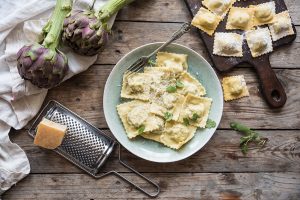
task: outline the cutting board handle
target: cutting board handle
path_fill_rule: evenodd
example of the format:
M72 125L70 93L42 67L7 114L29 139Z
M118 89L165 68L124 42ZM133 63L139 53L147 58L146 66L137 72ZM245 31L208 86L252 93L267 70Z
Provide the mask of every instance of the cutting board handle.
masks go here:
M265 58L267 59L257 59L258 61L257 62L253 61L253 63L252 63L256 70L258 74L261 83L262 91L263 95L264 95L267 102L270 106L276 108L283 107L286 102L287 98L285 91L282 85L278 79L275 73L272 69L270 63L269 58Z

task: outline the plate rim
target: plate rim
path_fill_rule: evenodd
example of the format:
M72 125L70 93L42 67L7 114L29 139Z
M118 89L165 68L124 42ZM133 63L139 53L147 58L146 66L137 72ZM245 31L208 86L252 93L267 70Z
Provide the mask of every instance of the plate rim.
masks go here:
M135 152L128 148L123 144L125 142L120 141L113 132L110 127L113 127L107 119L107 114L106 114L108 111L105 105L105 103L107 100L108 96L106 95L108 90L108 82L112 79L112 75L115 70L116 70L116 66L124 60L131 53L147 46L155 45L159 44L163 44L165 42L154 42L152 43L148 43L133 49L127 53L115 64L108 77L105 83L103 94L103 106L104 116L109 129L115 138L121 146L134 155L142 159L153 162L158 163L172 163L180 161L188 158L196 153L202 149L211 139L217 130L218 127L221 121L223 115L224 105L224 101L222 101L221 102L221 113L220 118L217 123L214 131L208 139L205 144L200 147L201 148L196 148L188 154L187 155L177 159L165 160L167 161L161 160L157 160L149 158L141 157L142 156L135 153ZM171 43L170 45L180 46L182 48L187 49L191 51L200 57L211 69L213 73L213 76L218 80L219 80L220 91L220 95L222 95L222 100L223 100L223 93L221 84L219 79L214 69L210 63L200 54L194 50L184 45L176 43Z

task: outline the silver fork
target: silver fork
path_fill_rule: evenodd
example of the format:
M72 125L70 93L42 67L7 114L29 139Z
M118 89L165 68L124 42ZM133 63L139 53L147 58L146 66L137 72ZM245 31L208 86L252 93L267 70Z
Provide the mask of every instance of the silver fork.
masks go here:
M188 32L190 30L191 26L189 23L183 23L183 24L180 29L173 33L172 37L158 48L150 54L147 56L143 56L136 61L128 68L126 72L128 76L134 73L141 71L146 64L148 63L149 59L162 49L170 44L174 41L178 39L184 34Z

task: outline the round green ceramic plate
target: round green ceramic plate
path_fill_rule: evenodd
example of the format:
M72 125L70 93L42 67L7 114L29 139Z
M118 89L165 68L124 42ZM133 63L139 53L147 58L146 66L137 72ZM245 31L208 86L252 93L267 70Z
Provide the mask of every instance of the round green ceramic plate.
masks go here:
M122 77L127 68L140 57L149 54L163 43L152 43L137 48L125 55L116 65L113 69L108 78L105 86L103 104L105 117L108 125L112 133L122 146L132 153L139 157L150 161L163 163L176 161L184 159L190 156L201 149L210 139L217 128L205 129L198 129L193 138L178 151L168 148L161 144L139 137L131 140L127 137L121 121L117 113L116 106L121 103L120 92L121 91ZM221 119L223 108L223 98L222 89L218 78L212 67L210 65L204 58L190 48L177 44L171 44L163 50L168 52L179 53L188 55L188 63L189 67L188 71L201 82L206 89L207 93L207 96L213 99L211 110L208 118L215 120L217 127Z

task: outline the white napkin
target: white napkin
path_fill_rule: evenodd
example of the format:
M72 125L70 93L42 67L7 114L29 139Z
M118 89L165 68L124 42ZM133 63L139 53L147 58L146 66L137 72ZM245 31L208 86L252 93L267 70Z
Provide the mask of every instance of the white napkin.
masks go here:
M23 45L35 42L37 36L50 15L55 5L55 0L19 0L15 1L7 0L2 0L0 6L0 195L9 188L27 175L30 171L30 165L25 153L18 145L11 143L8 135L11 128L20 129L24 127L38 112L47 94L47 89L41 89L33 85L28 81L23 80L18 73L17 66L16 55L18 51ZM68 48L64 47L62 50L67 56L69 60L69 71L64 80L65 80L85 70L96 61L97 56L87 57L76 54ZM91 5L92 0L76 0L73 7L77 9L83 9ZM107 0L97 0L94 7L99 9ZM115 18L115 15L112 20L111 26Z

